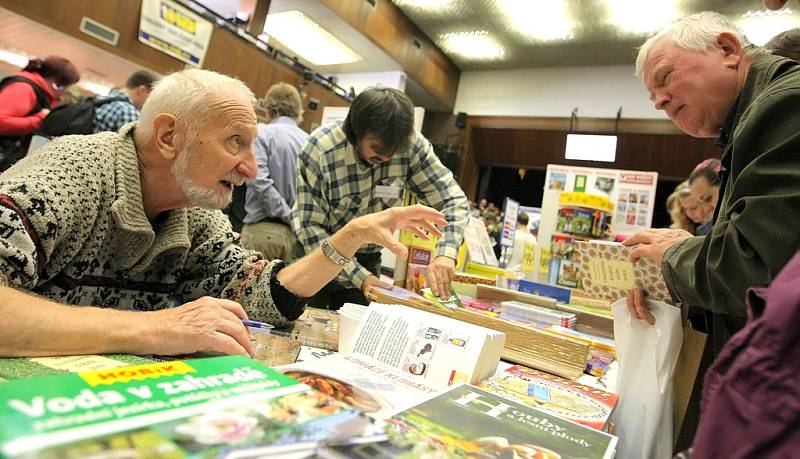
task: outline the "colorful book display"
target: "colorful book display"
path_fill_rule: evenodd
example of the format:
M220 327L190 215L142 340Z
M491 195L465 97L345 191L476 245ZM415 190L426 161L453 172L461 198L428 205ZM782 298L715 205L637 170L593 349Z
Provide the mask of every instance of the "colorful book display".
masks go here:
M451 457L512 458L519 457L533 458L564 459L581 458L585 459L613 457L617 438L613 436L560 418L545 412L496 395L475 386L463 385L454 388L397 415L387 420L387 434L392 444L405 451L399 457L410 458Z
M360 433L368 422L365 417L348 405L242 356L227 356L216 358L163 362L4 382L0 394L0 456L7 457L221 457L234 450L242 457L257 457L248 452L270 446L312 442Z
M511 399L553 415L599 430L607 430L609 417L615 408L618 399L618 395L543 372L522 366L514 366L478 384L480 387L497 395Z

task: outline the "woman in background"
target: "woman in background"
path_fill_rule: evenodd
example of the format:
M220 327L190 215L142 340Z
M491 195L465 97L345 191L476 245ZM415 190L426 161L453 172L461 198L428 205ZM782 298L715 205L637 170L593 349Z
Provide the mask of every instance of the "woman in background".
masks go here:
M41 124L50 109L56 106L63 91L79 80L80 76L76 67L64 57L52 56L43 59L32 59L22 71L0 81L0 159L1 171L26 154L31 135Z
M688 181L692 195L702 203L705 216L703 223L699 228L702 234L707 234L712 225L714 213L719 199L719 192L721 183L721 179L719 175L721 168L721 164L720 160L711 158L703 161L697 165L690 175Z
M671 195L666 199L667 209L672 221L670 228L677 229L682 229L694 235L700 235L697 228L705 221L705 214L702 203L693 196L689 184L685 181L679 184Z

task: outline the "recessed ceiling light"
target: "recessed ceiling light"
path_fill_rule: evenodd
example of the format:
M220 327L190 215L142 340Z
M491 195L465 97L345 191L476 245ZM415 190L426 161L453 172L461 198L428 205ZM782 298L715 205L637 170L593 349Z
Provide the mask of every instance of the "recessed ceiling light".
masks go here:
M499 5L511 27L516 31L535 40L546 41L564 40L573 37L574 24L567 10L567 4L565 0L546 0L542 1L518 0L501 0Z
M505 50L496 40L489 36L488 31L482 31L450 33L441 34L439 37L442 43L442 47L448 52L470 59L484 60L499 59L505 56Z
M279 41L293 52L315 65L330 65L350 63L362 60L360 56L318 24L300 11L293 10L284 12L267 15L264 31L266 35Z
M645 35L657 31L665 27L680 16L674 0L668 1L663 0L646 2L639 0L607 0L607 5L609 17L609 22L625 34Z
M8 63L16 67L24 68L32 57L23 52L3 47L0 47L0 60Z
M761 46L768 42L772 37L783 31L800 26L800 21L791 9L787 8L777 11L764 10L750 11L744 13L739 21L739 25L746 36L752 43Z
M450 6L453 0L393 0L396 5L401 6L406 6L429 10L436 10L445 8Z

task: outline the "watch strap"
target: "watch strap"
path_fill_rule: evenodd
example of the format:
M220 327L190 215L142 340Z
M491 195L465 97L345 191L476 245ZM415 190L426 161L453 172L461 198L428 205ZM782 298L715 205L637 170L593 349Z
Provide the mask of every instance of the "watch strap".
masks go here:
M351 258L344 257L340 252L329 243L328 238L322 241L321 247L323 254L335 263L341 266L348 264L351 260Z

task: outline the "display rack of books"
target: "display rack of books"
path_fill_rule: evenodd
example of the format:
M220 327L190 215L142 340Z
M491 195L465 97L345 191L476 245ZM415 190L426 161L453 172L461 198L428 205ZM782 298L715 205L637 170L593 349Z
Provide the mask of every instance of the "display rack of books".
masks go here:
M587 241L595 239L602 239L611 221L614 208L613 202L606 197L594 195L582 192L561 192L559 199L559 206L555 231L552 235L550 243L550 257L548 267L548 283L571 288L580 288L579 264L575 256L575 243L581 241Z

